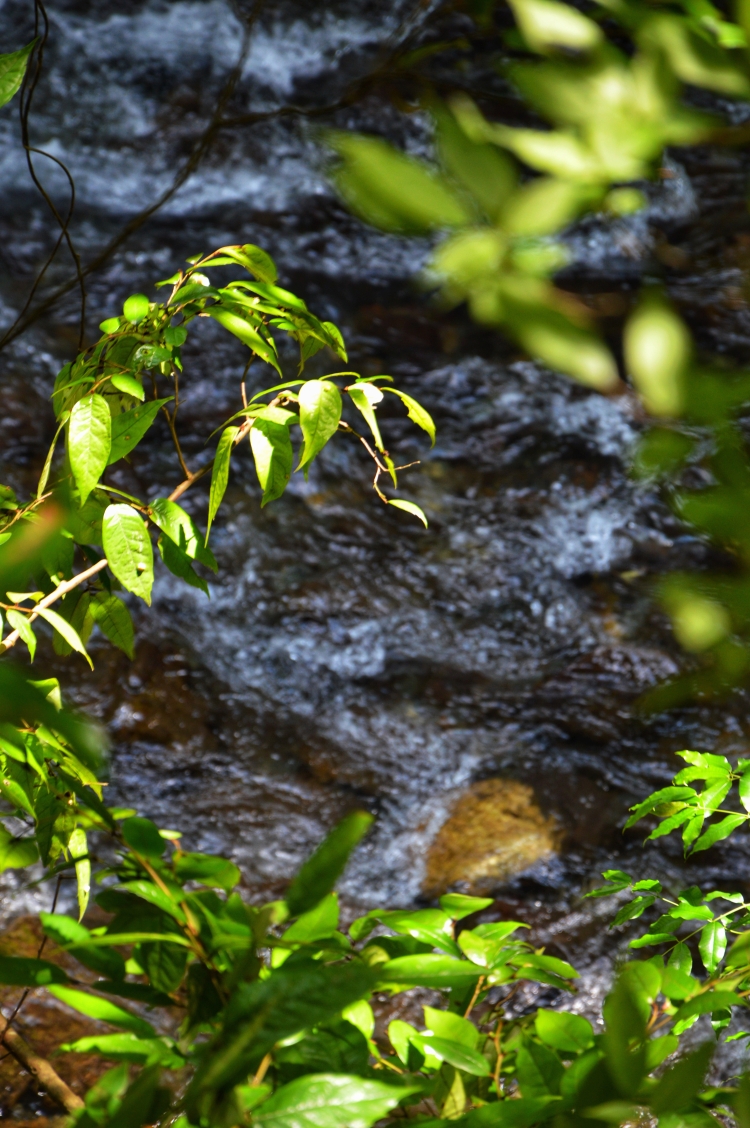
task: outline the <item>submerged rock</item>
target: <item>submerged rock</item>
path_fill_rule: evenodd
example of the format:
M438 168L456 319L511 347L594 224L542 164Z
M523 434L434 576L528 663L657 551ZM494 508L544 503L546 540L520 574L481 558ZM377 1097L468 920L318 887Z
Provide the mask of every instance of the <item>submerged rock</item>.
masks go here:
M428 853L423 891L425 896L433 898L452 888L469 893L489 893L503 882L557 852L559 837L556 822L544 815L537 805L531 788L516 781L504 779L491 779L477 782L457 800L448 818L439 831Z

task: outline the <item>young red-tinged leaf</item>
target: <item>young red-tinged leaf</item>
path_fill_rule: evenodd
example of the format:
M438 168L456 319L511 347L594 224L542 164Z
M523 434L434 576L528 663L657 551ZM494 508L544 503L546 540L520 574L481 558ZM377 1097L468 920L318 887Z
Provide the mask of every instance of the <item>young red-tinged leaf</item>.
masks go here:
M90 610L94 620L106 638L125 653L132 660L134 656L134 630L131 616L127 607L122 600L113 594L103 591L94 594L90 604Z
M228 427L223 431L218 444L213 466L210 490L206 538L207 542L210 529L225 493L228 484L231 455L235 439L239 430L237 427Z
M105 398L97 393L84 397L73 406L68 425L68 454L72 471L80 494L80 504L83 505L107 466L111 447L111 418L109 406Z
M747 821L748 816L739 814L729 814L717 823L711 825L698 840L693 848L692 853L702 851L727 838L734 830Z
M300 421L304 442L297 470L309 464L326 444L338 428L342 408L341 397L338 387L329 380L308 380L302 386L299 393Z
M713 921L705 926L701 932L699 944L700 956L707 971L710 975L716 970L726 951L726 929L720 921Z
M400 398L406 407L408 416L414 423L427 433L431 440L431 446L435 445L436 431L434 421L426 409L410 396L394 388L385 388L384 391L388 391Z
M146 525L138 513L130 506L123 504L108 505L104 514L102 526L103 547L112 571L125 588L141 598L150 606L153 581L153 550Z

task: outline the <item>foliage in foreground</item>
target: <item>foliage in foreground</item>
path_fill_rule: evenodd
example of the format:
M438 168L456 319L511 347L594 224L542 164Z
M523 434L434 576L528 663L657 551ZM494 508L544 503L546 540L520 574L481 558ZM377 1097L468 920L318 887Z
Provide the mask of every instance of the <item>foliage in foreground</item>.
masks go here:
M748 1122L750 1090L704 1087L713 1040L675 1058L683 1034L706 1014L719 1037L750 989L750 905L732 891L665 890L659 882L609 870L599 896L630 893L612 926L662 910L630 947L661 949L657 955L625 963L605 1004L602 1032L572 1011L539 1008L515 1017L512 1000L524 980L574 993L575 968L524 940L523 923L476 922L492 902L450 893L428 910L372 911L342 930L334 886L371 819L356 811L341 823L302 868L283 901L249 907L238 892L241 874L228 859L181 850L179 833L103 802L101 735L63 709L58 685L0 665L0 786L8 810L0 826L0 869L43 863L46 880L75 876L80 914L41 914L43 933L70 957L69 970L42 958L0 958L0 983L40 989L113 1030L60 1048L117 1063L70 1112L76 1125L124 1128L153 1124L224 1128L249 1124L297 1128L363 1128L407 1118L425 1126L458 1120L469 1128L601 1125L651 1118L668 1127L712 1125L727 1111ZM257 246L223 247L172 276L165 302L133 294L96 343L60 372L52 398L59 427L34 498L22 503L3 489L0 572L9 648L23 640L33 660L37 628L46 621L58 650L83 654L95 623L114 644L132 654L133 628L121 589L150 602L155 539L165 566L193 588L208 589L201 568L216 569L207 537L227 488L231 456L247 436L266 503L282 495L294 466L293 427L302 432L296 467L304 471L336 432L353 433L372 455L379 498L424 519L413 503L386 496L380 478L397 486L397 471L382 441L375 410L388 392L400 398L412 420L434 440L434 426L422 407L382 376L364 380L350 372L302 379L304 362L325 347L347 362L341 333L277 284L274 263ZM603 391L617 386L616 363L581 307L550 280L564 259L557 232L592 207L622 214L643 202L637 182L653 174L666 143L699 143L715 125L681 101L684 81L739 98L750 95L743 29L709 4L676 7L613 1L605 9L634 40L632 55L613 47L598 21L555 0L516 0L517 48L546 59L516 63L510 76L552 130L522 130L489 122L471 104L433 105L443 171L429 170L372 140L338 136L341 190L367 219L403 232L453 231L435 252L432 275L448 301L468 300L474 317L512 332L533 355ZM750 475L738 419L750 393L747 375L697 363L686 328L659 294L647 294L625 328L626 365L647 410L662 420L642 444L637 463L644 474L667 474L692 459L711 471L707 486L676 501L693 526L737 554L737 578L671 581L664 594L684 643L710 658L686 688L706 690L739 678L747 666L743 514ZM279 373L281 382L247 402L223 425L213 461L189 468L177 430L183 345L197 317L211 317ZM673 784L635 807L632 820L657 815L653 838L681 829L687 850L699 851L727 837L748 819L750 765L691 751ZM159 412L168 420L181 476L168 498L131 497L108 482L107 467L131 456ZM376 1040L373 1001L419 987L437 992L414 1023L395 1018ZM12 98L22 80L30 48L0 58L0 105ZM206 534L177 500L211 470ZM284 380L276 342L284 334L298 345L300 376ZM240 266L248 277L218 282L205 272ZM365 421L367 437L341 416L343 400ZM724 805L736 781L742 810ZM98 915L88 908L93 885Z
M603 392L622 392L622 370L655 423L645 432L633 462L636 476L669 484L668 496L678 516L703 540L719 547L731 563L719 576L676 574L661 584L659 595L680 643L693 655L689 671L649 694L644 704L651 709L670 708L696 696L718 694L746 679L750 670L750 463L743 420L750 397L750 373L730 366L725 356L699 357L689 329L656 285L644 287L617 341L604 340L593 310L555 278L572 258L566 238L570 224L584 215L596 216L605 230L648 206L649 182L658 182L667 146L746 143L746 134L703 108L706 90L718 96L715 107L731 107L740 121L750 94L750 14L745 0L736 3L734 20L707 0L601 0L581 6L550 0L510 0L515 24L494 64L511 87L529 121L542 121L543 128L519 127L517 107L511 123L488 119L464 93L443 101L432 91L421 100L435 122L435 162L410 158L380 138L332 133L327 140L340 159L332 174L343 198L361 218L382 229L435 240L424 283L446 308L465 303L476 322L501 329L544 364ZM477 2L469 6L487 24L507 6ZM651 260L646 267L653 278L660 266Z

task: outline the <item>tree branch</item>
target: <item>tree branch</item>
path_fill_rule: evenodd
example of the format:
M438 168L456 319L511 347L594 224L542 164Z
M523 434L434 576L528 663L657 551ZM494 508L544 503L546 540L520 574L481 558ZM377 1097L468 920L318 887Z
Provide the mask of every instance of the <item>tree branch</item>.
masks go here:
M41 600L29 617L28 621L32 622L38 615L40 610L46 608L72 590L104 569L108 564L108 560L104 558L91 567L62 583L55 589ZM0 653L4 653L18 642L20 634L16 628L0 643Z
M72 1091L47 1060L36 1053L17 1032L7 1025L2 1037L3 1044L24 1069L32 1075L57 1102L69 1112L74 1112L85 1107L83 1100Z

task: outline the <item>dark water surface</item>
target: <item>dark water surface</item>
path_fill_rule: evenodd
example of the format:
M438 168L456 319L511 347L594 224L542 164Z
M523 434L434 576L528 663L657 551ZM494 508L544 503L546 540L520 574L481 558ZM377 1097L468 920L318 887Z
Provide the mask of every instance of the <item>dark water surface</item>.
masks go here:
M409 904L423 896L428 849L460 796L481 780L509 779L509 795L533 794L561 849L498 888L501 909L526 916L555 948L589 962L588 1006L609 974L599 915L610 907L577 899L582 885L610 863L681 879L677 846L643 853L639 836L621 836L626 806L672 776L675 750L689 746L747 755L749 706L740 692L725 706L694 708L647 720L632 710L639 693L675 670L680 655L647 595L654 575L702 561L705 551L677 525L654 492L629 480L626 464L639 424L628 396L606 399L534 367L498 337L430 309L410 282L427 248L366 230L341 209L326 183L316 119L294 117L226 131L186 185L90 280L89 329L193 253L227 242L258 242L277 258L282 282L301 293L317 313L342 324L355 368L389 372L436 416L439 440L431 453L397 411L383 413L386 442L401 461L424 460L404 478L407 493L430 515L429 531L382 506L369 489L370 469L358 450L336 441L315 464L307 484L296 477L283 499L264 510L249 453L237 458L226 510L211 538L221 566L209 601L159 570L152 613L137 613L140 639L135 664L92 639L96 670L62 674L76 700L107 722L113 743L110 793L165 824L183 828L194 847L228 852L243 867L250 896L279 895L294 868L340 814L362 804L378 814L377 829L350 867L342 889L348 902ZM163 191L211 114L218 91L238 54L239 18L224 0L50 2L51 42L31 128L33 141L68 163L79 191L74 234L85 260ZM745 159L738 153L673 154L647 213L628 222L589 220L572 233L569 283L600 311L617 319L643 273L664 275L708 348L743 358L750 336L742 279L750 258ZM231 112L330 104L405 31L406 5L344 1L329 5L271 4L258 21ZM3 409L0 419L2 478L24 493L35 483L51 436L50 381L75 349L76 304L74 295L1 354ZM0 322L10 324L55 235L47 211L28 183L13 112L0 120ZM183 421L194 466L207 458L202 438L237 408L243 349L213 325L201 325L187 348ZM377 91L324 121L384 133L418 153L429 150L428 126L420 115L403 116ZM166 430L159 421L116 486L164 495L180 480ZM735 845L703 854L689 879L744 885L747 851ZM29 4L7 0L0 4L3 51L29 39ZM6 875L5 914L30 902ZM207 490L194 489L185 504L204 522ZM67 278L70 264L61 255L50 277ZM44 168L50 191L63 191L59 175ZM452 16L443 29L461 34L461 18ZM251 379L257 388L274 381L259 370ZM42 665L58 669L50 649Z

